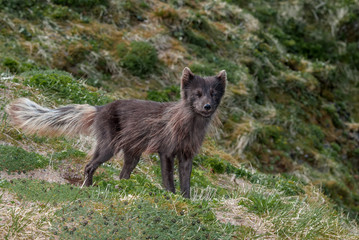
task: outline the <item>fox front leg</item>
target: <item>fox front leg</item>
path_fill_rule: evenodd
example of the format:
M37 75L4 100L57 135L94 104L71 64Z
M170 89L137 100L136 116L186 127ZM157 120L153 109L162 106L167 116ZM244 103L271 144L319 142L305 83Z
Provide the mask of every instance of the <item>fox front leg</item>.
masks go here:
M170 154L166 153L159 153L161 165L161 171L163 184L166 190L170 191L174 193L175 193L174 179L173 174L174 176L174 159L175 155L171 153Z
M190 198L190 178L192 170L192 166L193 158L192 156L186 156L186 154L178 154L179 166L179 174L180 182L181 194L186 198Z
M128 151L124 150L124 164L122 169L120 173L120 179L129 179L132 172L138 163L140 159L141 154L134 154Z

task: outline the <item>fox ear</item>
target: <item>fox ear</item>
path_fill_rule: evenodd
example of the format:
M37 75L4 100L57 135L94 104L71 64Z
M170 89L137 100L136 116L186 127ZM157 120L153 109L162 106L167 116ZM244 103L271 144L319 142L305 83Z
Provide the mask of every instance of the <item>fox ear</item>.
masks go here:
M216 76L216 77L225 88L226 85L227 75L225 70L221 70Z
M193 80L194 76L194 75L188 67L185 67L183 70L181 80L181 89L185 88L184 87L188 86L189 83Z

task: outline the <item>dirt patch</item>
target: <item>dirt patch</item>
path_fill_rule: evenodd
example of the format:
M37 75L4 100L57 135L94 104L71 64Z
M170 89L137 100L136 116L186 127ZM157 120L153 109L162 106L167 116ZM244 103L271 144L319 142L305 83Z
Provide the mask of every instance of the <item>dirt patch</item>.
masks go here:
M77 186L81 186L83 182L84 178L83 173L83 169L85 166L85 164L81 164L67 163L67 162L62 164L60 170L59 168L60 175L61 177L67 181L67 182Z
M274 227L273 224L268 221L264 218L260 218L260 217L252 213L248 212L248 210L243 206L238 205L239 199L228 199L223 202L223 206L215 212L216 217L220 222L224 223L228 223L232 225L250 227L255 231L256 235L265 236L265 239L276 239L277 237L271 233Z
M84 179L83 178L83 164L76 164L64 163L59 170L54 170L53 168L49 167L45 169L37 169L25 172L18 172L8 173L5 171L0 171L0 179L12 180L13 179L32 179L43 180L52 183L66 184L69 183L80 187Z
M12 202L17 205L20 205L20 203L14 196L14 195L5 190L1 189L0 190L0 197L1 201L0 201L1 203L8 202ZM1 223L1 218L0 221L0 226L2 222Z
M63 177L60 173L50 168L46 168L48 169L38 169L29 171L25 173L22 172L18 173L10 173L10 174L4 171L0 171L0 179L12 180L13 179L24 179L22 178L30 179L34 179L43 180L49 182L54 182L58 183L63 184L69 183L69 181L64 178Z

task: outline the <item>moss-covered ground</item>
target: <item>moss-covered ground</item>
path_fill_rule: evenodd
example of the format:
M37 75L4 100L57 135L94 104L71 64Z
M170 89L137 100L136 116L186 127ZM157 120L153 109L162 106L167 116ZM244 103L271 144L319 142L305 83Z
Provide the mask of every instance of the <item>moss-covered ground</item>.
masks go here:
M357 215L359 211L359 24L357 0L244 1L230 0L216 1L100 0L0 1L0 238L9 239L272 239L358 239ZM83 169L89 158L93 139L84 136L71 139L63 137L50 138L25 134L11 126L4 109L9 102L19 97L26 97L46 107L54 107L74 103L100 105L119 99L137 98L158 101L176 101L179 97L179 77L185 65L198 75L213 75L224 68L228 73L228 85L219 115L222 125L210 132L199 155L195 158L192 176L192 200L162 190L158 155L144 155L129 180L118 180L122 164L121 155L101 166L95 174L93 187L81 188ZM175 189L179 190L178 175Z

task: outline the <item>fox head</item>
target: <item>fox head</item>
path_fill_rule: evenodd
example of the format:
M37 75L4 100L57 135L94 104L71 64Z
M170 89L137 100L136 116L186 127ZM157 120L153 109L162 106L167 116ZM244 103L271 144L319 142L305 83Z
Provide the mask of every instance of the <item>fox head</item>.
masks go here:
M191 110L203 117L207 118L211 117L216 110L225 92L226 82L226 71L224 70L220 71L216 76L202 77L194 75L187 66L183 71L181 81L181 97L187 106L191 108Z

